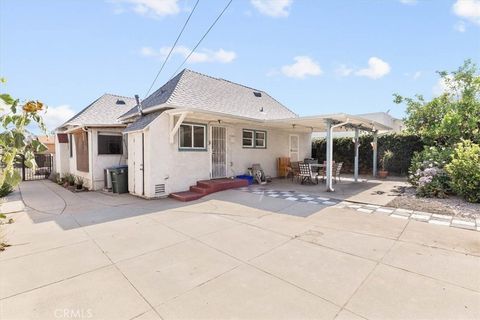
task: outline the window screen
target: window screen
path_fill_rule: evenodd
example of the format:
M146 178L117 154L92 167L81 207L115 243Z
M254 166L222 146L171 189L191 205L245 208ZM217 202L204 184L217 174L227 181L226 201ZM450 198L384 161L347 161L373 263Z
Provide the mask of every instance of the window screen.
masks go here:
M122 154L122 136L120 135L115 135L99 134L98 137L98 154Z

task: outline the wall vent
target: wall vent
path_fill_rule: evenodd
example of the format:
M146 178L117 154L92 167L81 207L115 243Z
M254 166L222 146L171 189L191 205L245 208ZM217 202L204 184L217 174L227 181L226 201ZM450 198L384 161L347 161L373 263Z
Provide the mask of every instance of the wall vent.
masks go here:
M155 187L155 196L157 196L164 195L165 193L165 184L156 184Z

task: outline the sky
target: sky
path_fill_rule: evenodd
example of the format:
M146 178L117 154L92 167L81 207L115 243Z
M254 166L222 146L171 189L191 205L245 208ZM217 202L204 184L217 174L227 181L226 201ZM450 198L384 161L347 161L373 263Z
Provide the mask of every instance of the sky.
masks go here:
M405 106L393 104L392 93L410 96L419 93L428 98L442 91L436 70L455 70L468 58L480 64L480 0L338 0L332 1L288 0L233 0L229 8L191 56L185 67L209 75L226 79L265 91L301 116L343 112L353 114L383 111L401 119L404 115ZM104 93L144 97L180 30L197 0L0 0L0 75L9 81L0 90L21 99L38 99L50 106L44 118L49 129L53 129ZM168 80L225 6L229 0L200 0L184 32L154 87L158 88Z

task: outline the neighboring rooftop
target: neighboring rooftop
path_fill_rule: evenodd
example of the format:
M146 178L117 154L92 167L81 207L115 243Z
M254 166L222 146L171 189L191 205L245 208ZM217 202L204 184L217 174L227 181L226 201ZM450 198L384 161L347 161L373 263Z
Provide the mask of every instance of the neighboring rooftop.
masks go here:
M136 100L133 98L110 94L104 94L70 119L60 126L59 128L65 127L69 125L74 126L91 126L106 125L104 126L113 125L119 125L122 123L117 119L124 113L136 106Z
M297 117L297 115L265 92L226 80L213 77L185 69L145 99L142 103L143 111L147 114L153 107L168 107L197 109L218 112L232 115L265 120L292 118ZM133 108L121 117L124 118L137 114L137 110Z

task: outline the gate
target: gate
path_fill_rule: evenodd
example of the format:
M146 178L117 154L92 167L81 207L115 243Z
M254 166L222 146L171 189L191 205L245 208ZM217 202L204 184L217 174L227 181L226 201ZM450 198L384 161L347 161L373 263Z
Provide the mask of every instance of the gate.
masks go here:
M15 164L15 168L20 174L22 178L22 181L28 181L37 180L48 179L53 170L54 164L54 158L52 154L35 154L35 159L37 166L35 169L27 167L24 162L24 157L20 156L18 160Z
M226 134L226 127L221 127L213 126L211 132L211 137L212 145L211 150L212 172L211 176L213 179L218 178L223 178L227 176L227 156L226 151L227 147L226 142L227 135Z

